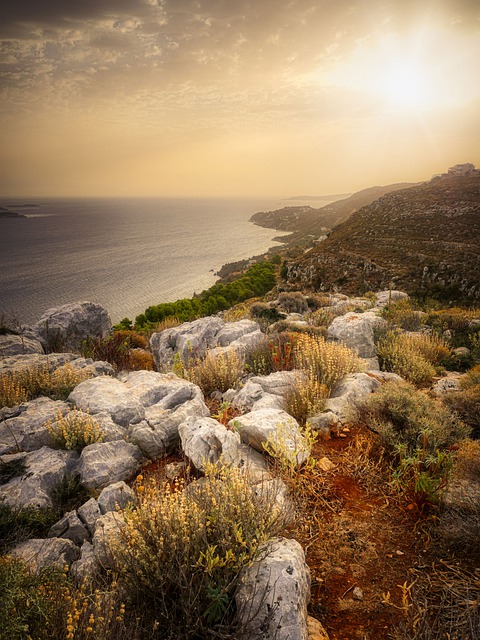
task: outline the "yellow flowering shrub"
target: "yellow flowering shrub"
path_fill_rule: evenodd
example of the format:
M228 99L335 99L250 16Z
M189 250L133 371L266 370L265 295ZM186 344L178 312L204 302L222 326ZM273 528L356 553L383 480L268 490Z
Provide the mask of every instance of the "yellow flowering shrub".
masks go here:
M79 410L73 409L63 416L60 411L57 415L55 421L48 421L44 424L58 447L64 449L81 451L84 447L97 442L102 442L104 438L104 434L98 422L89 414Z
M281 531L289 520L289 514L276 501L276 490L256 492L242 471L207 465L205 478L186 487L180 479L160 486L152 479L137 479L137 507L126 512L126 524L113 548L113 552L119 572L119 582L134 602L146 603L155 615L163 630L165 638L187 638L206 637L208 632L220 624L225 631L233 620L232 598L240 571L254 559L261 544Z

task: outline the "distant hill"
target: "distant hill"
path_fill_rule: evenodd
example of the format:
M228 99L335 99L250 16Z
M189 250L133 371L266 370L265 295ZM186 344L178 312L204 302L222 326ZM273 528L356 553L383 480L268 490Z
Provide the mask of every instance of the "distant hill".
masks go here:
M23 215L15 212L3 207L0 207L0 218L24 218L27 217Z
M360 191L346 198L338 200L320 208L314 208L304 205L289 206L278 210L266 212L259 212L250 217L250 221L263 227L292 232L290 236L275 238L287 244L303 244L309 239L320 237L336 225L346 220L357 210L367 204L392 191L411 187L414 183L399 183L385 186L375 186Z
M394 191L361 208L333 230L326 240L289 266L288 279L319 290L335 289L346 292L362 292L387 288L393 283L394 287L424 295L430 295L447 300L469 299L475 301L480 300L480 171L474 175L460 176L447 174L411 188Z

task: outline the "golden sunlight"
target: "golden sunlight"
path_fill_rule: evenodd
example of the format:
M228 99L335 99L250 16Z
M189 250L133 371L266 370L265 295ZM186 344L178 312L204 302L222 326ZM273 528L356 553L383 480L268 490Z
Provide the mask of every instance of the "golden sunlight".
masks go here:
M413 64L411 65L399 65L385 70L385 81L379 90L393 107L408 109L412 108L419 109L426 108L433 105L435 101L434 91L432 92L427 75L420 70L415 68Z

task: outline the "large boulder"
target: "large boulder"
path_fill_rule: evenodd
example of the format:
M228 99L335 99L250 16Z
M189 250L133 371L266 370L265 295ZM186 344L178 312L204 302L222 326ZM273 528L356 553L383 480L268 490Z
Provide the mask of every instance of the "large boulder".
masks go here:
M44 352L42 345L38 340L22 335L7 334L7 335L0 335L0 358L16 355L27 354L43 354Z
M54 421L58 414L66 414L70 407L62 401L54 401L48 398L41 397L22 405L20 414L9 419L5 419L0 422L0 455L22 451L33 451L45 446L54 448L54 441L45 424L48 421Z
M138 398L119 380L107 376L94 378L80 383L71 393L68 399L79 409L92 414L103 412L109 414L115 423L125 427L132 423L138 423L144 418L145 410Z
M328 339L341 342L354 351L360 357L369 360L370 367L378 369L377 351L374 340L374 331L387 325L386 321L374 313L375 312L367 312L361 313L350 312L342 316L336 317L328 328Z
M96 376L109 375L113 373L113 368L109 363L101 361L94 361L89 358L84 358L72 353L51 353L47 355L38 353L32 353L28 354L12 355L0 359L0 374L15 373L26 370L38 369L51 372L61 370L67 365L72 369L77 370L83 370L91 376Z
M230 402L233 406L243 409L253 410L270 408L271 409L282 409L284 404L284 397L295 385L299 379L305 375L300 371L281 371L265 376L254 376L248 379L244 386L238 391L230 390L224 394L224 399Z
M97 501L95 498L91 498L77 509L77 514L79 518L86 528L90 535L93 536L95 532L97 519L102 515Z
M310 597L310 572L305 560L303 549L297 541L278 537L266 543L260 553L260 558L242 572L240 582L235 597L242 638L250 640L264 640L268 638L279 640L308 640L307 607Z
M56 351L81 348L83 340L89 337L105 337L110 333L112 326L111 320L107 312L101 305L90 302L76 302L53 308L46 311L32 329L46 349Z
M234 349L239 351L243 351L250 346L258 343L263 337L258 324L250 320L243 320L226 324L220 317L211 316L182 324L177 327L167 329L159 333L154 333L151 338L150 343L158 370L172 364L177 356L186 363L190 358L198 359L206 355L207 351L213 349L217 352Z
M144 457L138 447L131 443L120 440L118 441L92 444L84 448L81 454L78 468L82 485L88 489L101 489L116 482L132 478L136 473L144 461Z
M49 567L55 567L60 569L66 566L70 566L80 555L79 548L70 540L63 538L51 538L47 539L32 539L21 543L14 548L9 554L24 561L34 572L38 572L43 569Z
M43 447L39 450L24 454L16 454L1 456L0 461L7 462L17 459L23 459L26 469L24 475L15 477L0 487L0 502L3 498L6 504L18 509L30 507L40 509L53 507L52 495L54 491L61 483L65 476L71 475L75 472L78 459L78 453L73 451L65 451L53 450L47 447Z
M206 463L215 463L220 461L225 464L230 465L235 464L239 454L240 444L240 436L232 431L227 430L226 427L212 418L205 417L182 423L179 428L179 432L183 451L195 467L200 470L204 469Z
M306 461L310 453L309 448L296 420L285 411L277 409L259 409L235 418L230 421L228 426L240 435L242 442L248 444L258 451L262 452L267 441L272 441L279 453L299 466Z

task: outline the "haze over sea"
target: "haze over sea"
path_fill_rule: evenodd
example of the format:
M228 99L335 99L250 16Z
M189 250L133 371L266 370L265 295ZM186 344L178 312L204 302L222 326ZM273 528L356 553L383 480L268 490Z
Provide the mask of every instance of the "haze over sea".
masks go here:
M106 308L115 322L126 316L133 318L150 305L192 296L213 285L216 280L214 273L224 264L262 253L275 244L272 239L278 232L256 226L247 220L256 211L280 208L286 204L274 199L163 199L69 199L1 200L0 205L29 217L0 219L0 313L23 323L32 323L48 308L70 302L87 300L100 303ZM35 207L20 206L29 203L40 205Z

